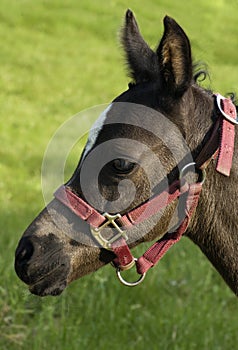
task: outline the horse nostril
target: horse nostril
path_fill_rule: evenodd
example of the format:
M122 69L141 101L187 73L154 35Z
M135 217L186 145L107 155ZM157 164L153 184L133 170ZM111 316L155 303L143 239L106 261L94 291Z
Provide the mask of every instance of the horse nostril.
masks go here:
M19 243L18 247L16 251L15 265L15 269L17 274L25 283L29 283L29 277L27 272L28 268L28 263L32 256L34 251L34 246L32 242L29 238L23 237Z
M32 256L34 251L34 247L31 241L27 238L22 238L22 239L20 242L16 252L16 259L18 263L23 264L27 263L30 259Z

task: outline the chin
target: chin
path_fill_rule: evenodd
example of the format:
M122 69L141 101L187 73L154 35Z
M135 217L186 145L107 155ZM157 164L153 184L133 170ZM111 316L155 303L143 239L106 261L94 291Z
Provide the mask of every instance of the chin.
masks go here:
M63 281L52 284L51 281L43 279L38 282L34 284L29 286L29 290L32 294L43 297L46 296L57 296L61 294L67 286L67 280Z

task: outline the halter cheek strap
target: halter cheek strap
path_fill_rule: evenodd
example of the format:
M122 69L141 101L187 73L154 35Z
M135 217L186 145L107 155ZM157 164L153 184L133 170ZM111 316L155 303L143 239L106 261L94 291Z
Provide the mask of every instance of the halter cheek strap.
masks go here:
M214 126L210 138L198 156L195 163L190 163L183 168L180 174L180 179L176 181L161 193L122 216L120 214L112 215L107 213L101 214L78 196L67 186L61 186L54 194L55 198L69 208L75 214L90 225L92 235L97 242L104 248L113 251L116 257L113 262L117 270L117 274L120 281L127 286L134 286L142 282L147 271L157 263L161 259L171 246L178 242L188 227L191 218L197 206L199 198L205 178L205 168L209 165L210 161L218 156L217 161L216 170L225 176L229 176L232 164L232 159L234 150L235 130L234 125L238 123L236 116L236 108L230 99L227 99L218 94L215 95L219 116ZM138 259L134 258L127 244L127 230L136 225L146 220L160 211L182 195L185 199L184 212L184 218L179 227L172 233L167 232L161 239L156 242ZM190 166L195 166L200 176L197 183L188 184L183 177ZM140 278L135 282L126 282L121 275L121 271L131 269L135 265ZM108 239L103 235L103 231L107 226L115 228L116 234Z

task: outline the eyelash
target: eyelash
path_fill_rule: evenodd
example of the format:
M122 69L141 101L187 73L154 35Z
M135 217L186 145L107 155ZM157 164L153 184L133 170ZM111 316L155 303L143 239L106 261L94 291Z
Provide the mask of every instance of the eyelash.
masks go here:
M118 158L119 159L115 159L112 163L115 170L119 173L123 174L127 174L129 173L135 168L136 164L126 159Z

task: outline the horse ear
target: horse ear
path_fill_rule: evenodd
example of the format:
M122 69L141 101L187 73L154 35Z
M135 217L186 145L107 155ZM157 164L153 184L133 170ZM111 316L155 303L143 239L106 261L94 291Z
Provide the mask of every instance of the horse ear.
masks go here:
M129 69L129 73L136 83L155 80L158 76L159 72L158 58L156 54L148 45L144 40L141 35L135 18L131 10L127 10L125 18L125 24L122 30L122 34L121 38L122 42L126 55L127 62Z
M177 96L182 96L183 94L188 88L191 83L192 79L192 63L190 42L182 28L170 17L166 16L164 19L164 33L160 43L156 52L158 56L159 60L160 70L164 85L171 94L171 92Z

